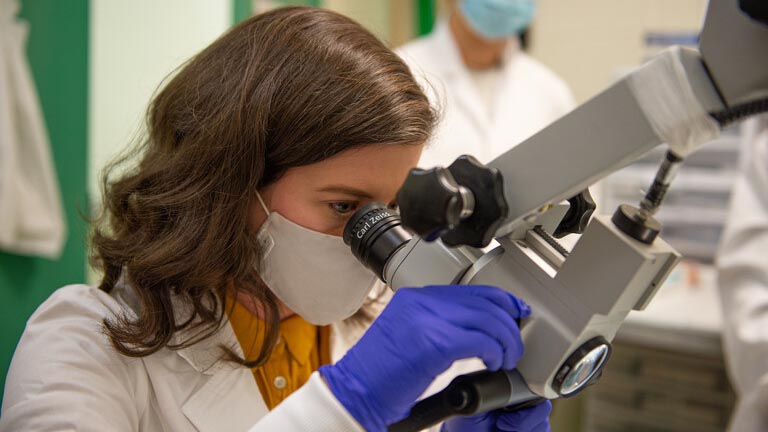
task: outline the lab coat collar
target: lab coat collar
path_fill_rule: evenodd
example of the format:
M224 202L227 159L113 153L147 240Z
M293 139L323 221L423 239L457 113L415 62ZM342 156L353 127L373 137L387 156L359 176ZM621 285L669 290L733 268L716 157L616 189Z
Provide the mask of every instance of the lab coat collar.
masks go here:
M211 377L183 403L182 412L199 432L212 432L221 430L221 418L228 418L228 430L247 430L261 418L267 414L268 410L250 369L228 360L222 348L227 347L238 356L243 357L243 353L229 321L225 319L211 336L205 338L177 351L178 355L184 359L197 371ZM176 295L172 299L177 322L190 316L191 308ZM199 332L188 329L174 334L171 343L194 341L201 336Z
M440 17L431 35L434 61L431 61L440 77L445 80L445 85L452 87L456 96L457 107L465 111L467 116L474 124L481 135L486 135L493 129L494 119L480 99L476 86L471 77L470 72L461 57L460 51L452 34L447 17ZM502 56L502 73L497 84L500 88L506 85L506 71L512 67L515 55L519 52L520 48L519 38L509 38L507 46ZM489 136L485 136L486 141L493 138ZM502 101L496 101L493 105L498 105Z
M268 413L268 409L260 393L251 371L247 368L237 366L228 361L224 369L220 369L199 389L192 394L183 404L182 411L187 418L199 432L217 432L222 430L222 421L226 421L226 430L248 430Z
M228 320L224 320L214 334L187 347L174 351L197 371L209 376L208 380L198 389L191 394L183 404L182 411L199 432L214 432L222 429L222 419L226 419L227 430L247 430L261 418L267 414L268 410L254 379L251 370L229 361L223 355L222 346L229 347L236 354L242 356L242 351ZM140 305L139 299L132 287L121 278L111 294L123 307L128 318L136 318ZM191 308L177 296L173 296L172 301L177 322L189 317ZM188 330L176 333L172 338L171 345L200 335Z
M170 343L174 345L184 342L189 345L177 351L178 355L187 360L194 369L205 374L214 374L225 368L230 369L234 367L243 368L226 359L226 354L223 348L227 348L240 357L244 356L242 350L228 320L225 318L210 336L197 340L205 335L201 330L187 328L174 334ZM177 323L189 320L192 312L188 302L183 302L179 296L173 296L172 301ZM192 322L199 321L195 317ZM216 307L223 308L223 304ZM196 341L190 345L189 341Z
M436 61L430 62L435 65L436 72L444 81L444 85L454 88L453 92L456 96L456 102L457 108L464 110L467 116L474 124L477 130L483 133L490 130L491 124L485 109L478 97L475 85L471 78L470 73L463 61L458 47L450 30L448 20L444 18L438 22L433 33L434 40L433 47Z
M229 321L225 319L210 337L205 338L175 351L180 356L186 360L196 371L211 375L222 368L239 367L227 360L221 347L227 347L236 354L242 356L242 351ZM124 313L131 319L136 319L141 308L141 303L134 289L126 281L123 275L110 293L124 308ZM191 306L178 295L172 294L171 301L173 306L175 322L180 323L188 321L192 312ZM169 343L170 346L178 345L184 342L196 340L203 336L200 329L187 329L174 333Z
M438 42L432 45L434 49L433 51L435 59L439 59L439 61L433 62L435 67L441 75L447 78L451 78L461 74L466 68L457 45L450 30L448 19L442 16L436 23L433 32L429 37Z

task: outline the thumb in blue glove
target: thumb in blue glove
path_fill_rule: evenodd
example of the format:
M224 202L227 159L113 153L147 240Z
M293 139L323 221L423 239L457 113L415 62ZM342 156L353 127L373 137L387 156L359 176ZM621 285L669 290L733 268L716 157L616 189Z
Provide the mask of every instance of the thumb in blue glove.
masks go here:
M552 407L550 401L546 401L533 407L513 412L495 411L468 417L458 417L450 419L443 423L441 432L550 432L549 417Z
M516 320L527 317L531 309L517 298L495 287L483 286L431 286L422 288L405 288L397 291L388 305L355 346L335 365L321 367L320 373L335 396L357 421L368 431L385 431L387 426L405 417L417 399L438 375L448 369L455 360L479 357L489 370L514 369L524 350Z

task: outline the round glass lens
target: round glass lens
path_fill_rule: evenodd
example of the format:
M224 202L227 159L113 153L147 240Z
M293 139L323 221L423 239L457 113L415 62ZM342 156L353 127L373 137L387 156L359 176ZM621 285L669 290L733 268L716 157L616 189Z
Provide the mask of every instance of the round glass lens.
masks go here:
M577 363L564 379L560 392L564 396L576 392L588 382L602 366L607 356L609 349L607 345L602 344L594 348Z

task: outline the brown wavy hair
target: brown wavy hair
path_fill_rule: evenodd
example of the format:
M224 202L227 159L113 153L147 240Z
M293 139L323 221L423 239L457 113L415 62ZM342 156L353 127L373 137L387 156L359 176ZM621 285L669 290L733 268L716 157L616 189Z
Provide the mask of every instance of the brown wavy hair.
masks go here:
M277 180L287 169L319 162L351 148L373 144L413 144L427 141L437 116L406 65L373 35L343 15L321 9L292 6L261 14L238 24L181 67L154 97L148 110L146 132L132 152L108 166L102 178L103 212L94 222L91 261L104 273L99 288L110 293L122 277L135 290L140 307L134 320L126 316L105 320L103 325L115 348L126 356L146 356L162 348L179 349L211 336L224 321L223 299L230 286L253 297L264 311L265 341L256 358L241 362L252 367L266 360L275 343L279 321L276 299L255 274L253 263L259 258L259 248L248 222L255 191ZM174 309L180 302L192 313L180 320ZM180 332L189 336L180 341L172 337Z

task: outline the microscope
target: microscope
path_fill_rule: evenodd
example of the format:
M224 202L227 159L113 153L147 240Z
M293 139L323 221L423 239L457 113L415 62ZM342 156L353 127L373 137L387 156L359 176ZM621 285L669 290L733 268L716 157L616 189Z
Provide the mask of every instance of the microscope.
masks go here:
M485 371L459 376L444 390L417 403L407 418L389 427L390 431L418 431L454 415L469 415L497 409L516 410L549 399L572 396L597 380L610 355L612 339L631 310L644 310L681 257L660 235L662 225L653 217L685 156L717 136L726 125L768 110L768 12L764 2L752 0L710 0L698 50L672 47L557 121L484 166L469 155L460 157L447 168L413 169L398 194L399 213L375 202L358 210L345 227L344 240L356 257L392 288L445 284L476 284L497 286L525 300L534 313L520 324L526 352L515 370ZM669 148L655 178L638 207L623 203L612 216L592 216L595 206L586 188L664 143ZM560 245L557 239L571 233L582 234L571 251Z

